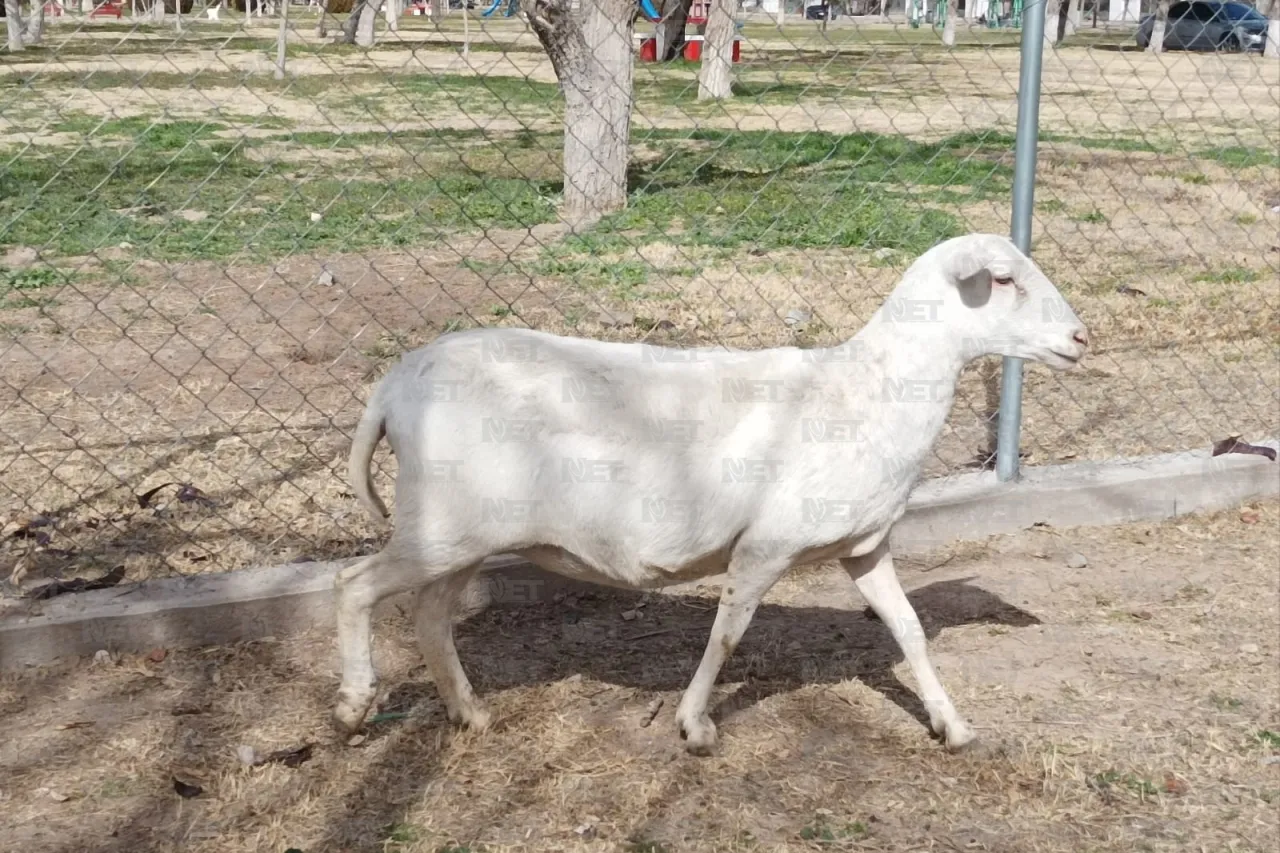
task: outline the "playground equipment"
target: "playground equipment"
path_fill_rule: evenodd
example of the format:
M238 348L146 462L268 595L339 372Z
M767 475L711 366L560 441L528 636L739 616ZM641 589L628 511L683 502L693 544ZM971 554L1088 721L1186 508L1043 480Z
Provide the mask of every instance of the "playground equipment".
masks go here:
M985 21L986 28L1010 28L1017 29L1021 27L1023 11L1023 0L1010 0L1010 14L1003 15L1004 0L985 0L986 13L981 16L980 22ZM929 15L929 0L907 0L906 11L909 27L919 28L922 20L932 23L935 27L945 26L947 11L947 0L934 0L933 16ZM975 0L975 6L981 8L978 4L984 0Z
M686 34L684 38L683 59L693 62L700 61L711 0L693 0L685 24L693 29L693 34ZM642 62L657 62L662 58L658 56L656 26L654 35L642 38L640 46L640 58ZM641 11L645 18L656 25L662 21L662 17L650 0L639 0ZM732 63L741 62L741 52L740 47L741 37L736 31L733 38ZM740 30L742 26L742 21L735 21L735 29Z
M1003 0L987 0L986 24L987 28L995 28L1008 27L1016 29L1021 28L1023 11L1023 0L1011 0L1010 7L1010 14L1006 16L1002 15L1003 11Z
M638 4L643 15L649 20L655 22L662 18L651 0L638 0ZM506 0L506 8L504 12L504 17L512 17L518 10L519 0ZM491 17L502 4L504 0L495 0L490 6L481 12L482 17Z
M506 0L506 7L503 14L507 18L514 16L518 10L518 0ZM481 12L482 17L489 17L493 15L503 3L503 0L494 0L491 6Z

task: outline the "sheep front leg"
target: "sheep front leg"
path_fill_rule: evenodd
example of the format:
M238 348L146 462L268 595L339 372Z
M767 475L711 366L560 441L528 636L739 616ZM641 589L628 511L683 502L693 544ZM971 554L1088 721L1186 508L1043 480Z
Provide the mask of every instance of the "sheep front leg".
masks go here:
M676 716L681 738L685 741L686 750L695 755L709 755L716 741L716 728L708 715L707 707L712 690L724 663L734 650L745 632L762 598L786 570L787 565L763 566L757 563L746 569L735 565L736 560L730 564L710 637L699 666L677 709Z
M840 559L841 565L854 581L859 591L894 636L919 686L922 701L928 713L932 730L944 739L949 750L958 751L974 739L974 733L957 712L928 657L924 631L897 578L886 536L872 552L862 556Z

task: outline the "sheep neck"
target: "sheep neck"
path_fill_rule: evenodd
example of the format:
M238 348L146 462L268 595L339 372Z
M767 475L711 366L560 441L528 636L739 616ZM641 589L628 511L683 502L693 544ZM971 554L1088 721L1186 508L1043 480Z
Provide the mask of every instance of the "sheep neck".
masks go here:
M845 344L846 351L853 355L856 368L847 378L855 380L849 390L850 402L860 410L876 412L877 426L869 438L882 445L878 451L917 466L931 453L951 411L960 374L966 362L960 342L949 325L941 322L915 323L893 321L879 311L867 326Z

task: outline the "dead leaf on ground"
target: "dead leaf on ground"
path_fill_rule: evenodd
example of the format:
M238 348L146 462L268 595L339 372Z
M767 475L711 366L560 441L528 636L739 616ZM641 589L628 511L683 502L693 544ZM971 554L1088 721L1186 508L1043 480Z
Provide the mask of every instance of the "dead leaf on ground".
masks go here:
M136 497L140 507L145 509L150 505L155 495L163 489L170 486L178 486L179 488L176 494L178 501L184 503L199 503L205 506L213 506L214 502L202 490L188 483L167 482L146 491Z
M54 581L34 588L27 593L28 598L39 600L47 599L65 593L86 591L113 587L122 581L125 576L125 565L119 565L102 577L95 579L76 578L65 581Z
M173 786L175 791L183 798L193 798L201 794L204 790L201 786L187 783L173 776Z
M1215 457L1221 455L1232 453L1260 455L1265 457L1272 461L1276 461L1277 457L1276 450L1269 447L1254 445L1240 441L1240 435L1226 437L1214 443L1211 455Z
M260 766L270 763L280 763L288 767L296 767L307 761L312 757L314 743L308 743L296 748L278 750L256 760L253 766Z
M55 727L59 730L65 730L89 727L94 725L94 721L73 721L59 724Z

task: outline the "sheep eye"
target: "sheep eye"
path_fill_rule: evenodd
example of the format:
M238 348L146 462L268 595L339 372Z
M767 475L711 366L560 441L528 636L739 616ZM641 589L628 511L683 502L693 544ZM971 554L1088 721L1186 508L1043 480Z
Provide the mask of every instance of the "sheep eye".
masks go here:
M1013 276L1004 275L1006 276L995 276L993 279L996 284L1003 285L1008 285L1013 284L1014 280Z

